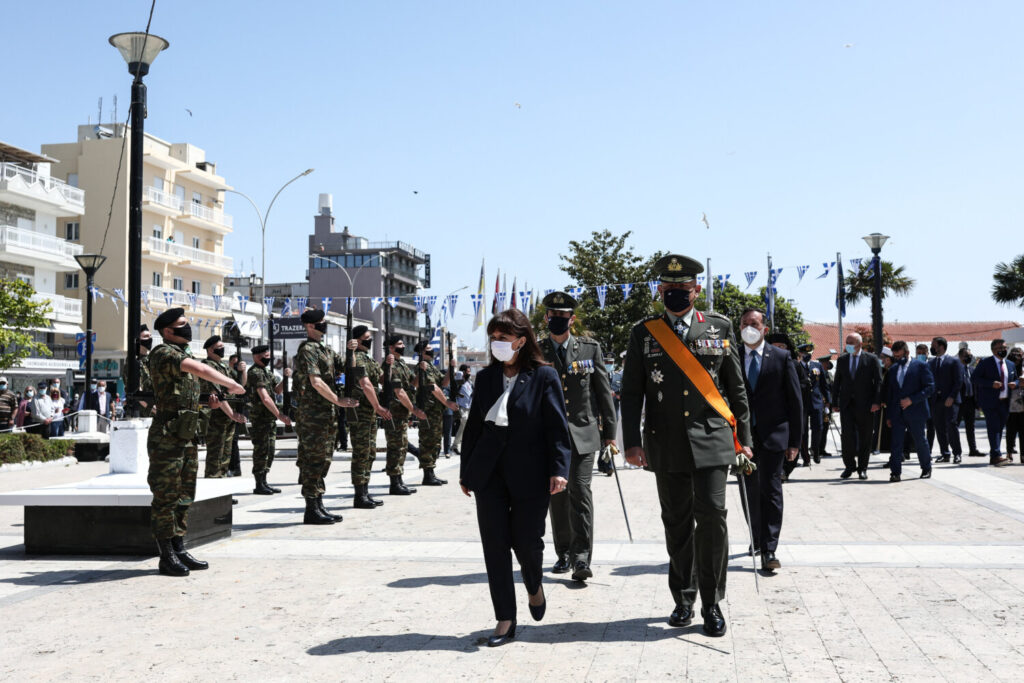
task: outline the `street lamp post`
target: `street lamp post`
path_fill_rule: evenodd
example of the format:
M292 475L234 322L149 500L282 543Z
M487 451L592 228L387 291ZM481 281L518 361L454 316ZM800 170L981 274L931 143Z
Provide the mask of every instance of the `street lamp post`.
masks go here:
M95 274L103 264L107 257L100 254L81 254L74 257L86 275L87 280L86 297L86 322L85 347L85 388L82 395L90 388L92 376L92 356L93 350L92 346L93 324L93 298L92 294Z
M128 400L127 405L131 416L137 415L137 407L132 399L139 387L139 376L135 341L141 325L142 217L144 121L146 117L146 89L143 79L158 54L169 46L168 41L153 34L137 32L118 33L109 38L110 44L119 50L127 63L129 72L133 75L130 112L131 134L129 189L128 254L127 343L127 366L125 394Z
M870 248L873 254L872 266L873 270L872 313L872 334L874 341L874 352L880 354L883 346L882 282L882 273L880 253L882 247L889 237L876 232L863 238Z

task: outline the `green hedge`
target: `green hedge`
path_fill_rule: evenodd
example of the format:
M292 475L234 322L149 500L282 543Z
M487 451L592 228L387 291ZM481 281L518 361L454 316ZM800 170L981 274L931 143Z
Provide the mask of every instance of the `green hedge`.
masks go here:
M9 463L18 463L26 460L39 461L46 461L57 460L73 453L74 441L54 439L47 440L37 434L14 433L0 435L0 464Z

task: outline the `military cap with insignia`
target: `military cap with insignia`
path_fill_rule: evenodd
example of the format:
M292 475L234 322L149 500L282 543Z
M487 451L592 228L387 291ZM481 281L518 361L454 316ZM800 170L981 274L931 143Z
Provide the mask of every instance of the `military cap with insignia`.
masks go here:
M324 319L325 315L324 311L319 309L311 309L303 312L300 317L301 323L315 324L320 322Z
M816 360L822 363L832 363L832 359L831 355L827 355L819 357L818 357L814 360Z
M696 279L696 275L704 272L704 267L699 261L686 256L675 254L670 254L658 259L654 265L654 270L662 283L673 284L691 282Z
M157 317L154 323L154 329L160 331L172 325L185 315L185 309L179 307L177 308L172 308L167 310Z
M813 343L808 342L800 345L797 347L798 351L804 352L808 352L813 351L815 347Z
M578 302L575 298L563 291L557 291L547 294L542 300L542 304L549 310L568 311L572 311L578 306Z
M214 335L207 339L203 346L204 349L208 349L213 346L214 346L221 341L221 337L218 335Z

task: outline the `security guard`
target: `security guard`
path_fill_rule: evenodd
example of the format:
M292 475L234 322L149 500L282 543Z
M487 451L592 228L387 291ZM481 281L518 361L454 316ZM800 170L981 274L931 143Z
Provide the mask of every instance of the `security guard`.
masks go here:
M705 269L697 260L673 253L658 260L654 265L666 313L636 325L631 333L624 364L621 397L623 436L627 461L655 472L670 562L669 587L676 605L668 624L679 627L691 624L695 599L700 592L704 633L722 637L727 629L719 604L725 593L728 552L725 495L730 464L750 471L751 439L748 402L730 320L722 315L697 311L693 305L701 289L694 279ZM641 415L646 415L641 436Z
M211 410L206 432L206 455L205 478L222 478L227 474L235 422L245 421L240 415L236 415L227 399L219 401L219 410ZM231 377L230 369L224 360L225 346L219 335L212 335L203 345L208 357L202 361L223 376ZM212 382L201 379L200 384L201 398L217 391ZM241 383L232 377L237 384Z
M393 418L384 424L387 446L386 471L390 478L389 495L409 495L416 493L416 489L410 489L403 482L404 467L408 444L408 418L411 413L421 420L426 419L426 414L414 406L409 397L409 392L413 391L413 371L401 360L405 350L405 341L398 335L393 335L386 340L387 356L384 363L391 366L391 382L393 389L393 397L388 408Z
M803 401L805 416L805 421L809 421L809 425L805 425L801 453L804 463L807 464L809 457L816 463L820 463L821 454L819 449L821 441L821 432L823 424L824 399L826 388L826 380L827 374L820 362L811 358L815 347L813 343L806 343L797 347L799 354L799 363L804 369L809 379L809 389L804 392Z
M593 576L590 566L593 547L593 524L594 516L591 483L595 457L601 446L615 443L616 415L609 379L600 345L596 340L572 335L570 329L576 318L573 312L579 303L569 294L560 291L547 294L541 302L546 307L545 320L550 334L539 343L545 359L552 364L561 377L572 446L572 455L567 487L564 491L551 496L549 507L552 531L557 558L552 573L564 573L571 570L573 581L582 582Z
M449 386L449 373L443 372L433 365L434 351L427 341L420 341L414 349L419 356L416 377L418 395L421 390L426 393L426 402L422 408L428 419L419 421L419 435L420 467L423 471L422 486L437 486L448 484L447 480L438 478L435 473L436 460L440 452L445 408L457 411L459 406L444 395L443 388ZM426 386L420 388L419 383L421 375Z
M199 415L199 383L196 378L226 387L231 394L242 395L246 390L235 381L192 357L188 345L192 338L192 332L183 308L173 308L162 313L155 321L154 328L162 337L164 342L153 350L149 363L157 409L148 433L147 448L150 462L147 480L152 493L151 514L152 529L160 552L159 572L171 576L187 576L191 569L207 569L208 563L197 560L185 550L183 538L187 530L187 519L189 508L194 499L198 464L197 448L194 443ZM211 409L219 410L219 398L211 392L208 403Z
M260 345L252 348L254 366L247 371L246 385L252 426L250 435L253 450L252 459L252 472L257 485L252 493L259 495L269 495L282 492L279 488L271 487L266 480L275 455L276 421L281 420L285 426L291 426L290 418L279 410L273 398L280 384L275 385L273 373L270 367L270 348L266 345Z
M377 447L376 442L378 429L377 416L385 420L393 418L385 405L381 405L378 395L378 388L383 374L382 367L369 355L373 345L373 335L365 325L354 326L349 346L354 350L352 377L346 377L346 383L353 382L358 389L359 403L356 412L356 421L349 425L352 452L351 479L355 492L353 507L360 509L372 509L383 505L383 501L373 498L369 493L368 487Z

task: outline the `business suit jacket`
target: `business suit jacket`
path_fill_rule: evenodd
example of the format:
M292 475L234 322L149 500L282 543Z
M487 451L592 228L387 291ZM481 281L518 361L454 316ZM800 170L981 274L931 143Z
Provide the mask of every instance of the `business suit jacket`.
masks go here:
M898 381L899 365L894 364L887 374L885 394L887 417L895 423L899 420L905 424L923 425L930 416L929 399L934 394L935 384L931 369L923 362L916 359L908 360L902 387ZM905 409L899 404L903 398L911 398L912 404Z
M541 352L560 376L571 439L577 453L586 454L600 450L602 440L616 439L616 415L608 375L599 343L595 340L571 335L567 343L565 365L559 359L555 343L549 337L540 341Z
M624 364L620 404L625 448L643 445L650 470L657 472L690 472L696 469L726 465L736 460L731 426L703 398L641 322L632 329ZM708 370L737 420L738 439L743 446L752 446L747 396L730 320L722 315L695 311L685 341L698 360ZM703 340L728 341L728 348L710 348L697 343ZM641 416L645 411L646 417L641 437Z
M756 388L751 389L747 373L747 354L751 351L744 344L740 353L740 361L753 419L752 429L766 449L773 451L782 451L788 448L799 448L802 439L803 407L801 392L795 363L789 352L766 343L763 350Z
M882 366L876 355L862 350L859 358L855 378L850 375L850 354L845 353L837 359L833 387L833 399L832 404L842 410L850 408L867 409L871 404L880 404L881 394Z
M485 423L486 414L504 391L502 365L489 365L477 374L472 401L464 435L459 481L470 490L479 491L485 487L497 469L513 497L528 498L547 494L551 476L568 477L571 449L559 375L549 366L540 366L532 370L520 372L508 401L508 428Z
M952 396L955 405L960 403L960 392L963 380L963 363L956 357L946 354L929 359L928 365L934 380L934 388L933 401L944 401Z
M993 355L979 361L973 373L973 378L978 404L985 412L997 410L999 403L999 395L1003 389L994 389L992 385L997 381L1003 381ZM1014 382L1018 380L1015 364L1006 359L1002 359L1005 365L1006 373L1006 383Z

